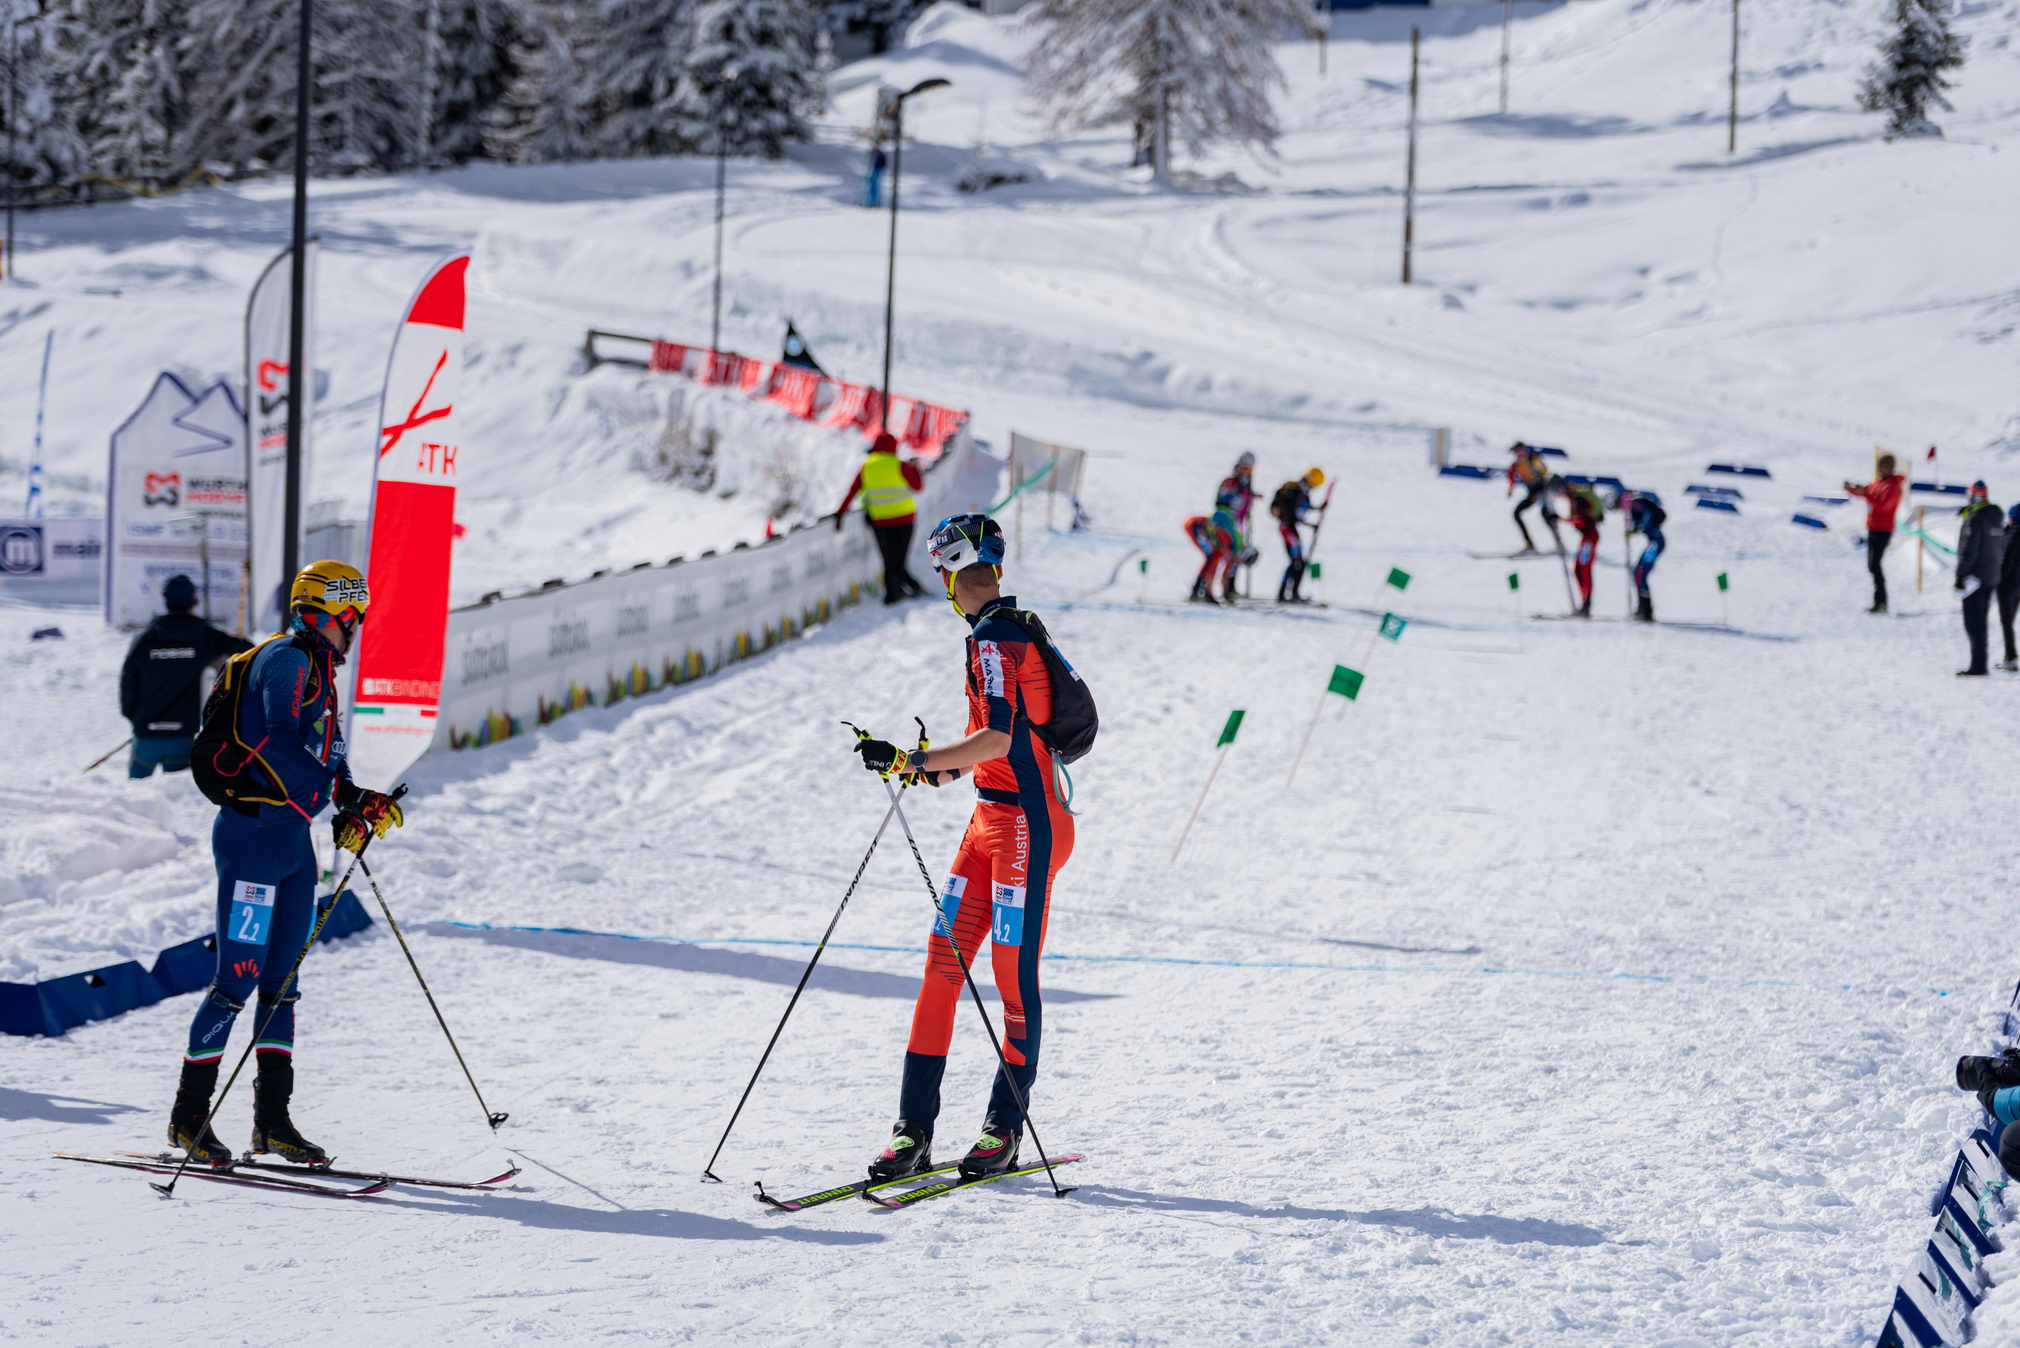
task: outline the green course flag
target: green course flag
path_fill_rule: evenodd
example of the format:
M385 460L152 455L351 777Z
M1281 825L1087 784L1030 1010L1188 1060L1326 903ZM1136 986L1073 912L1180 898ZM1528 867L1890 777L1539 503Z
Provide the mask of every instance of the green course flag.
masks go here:
M1148 557L1139 558L1139 565L1138 569L1140 574L1147 574L1148 566Z
M1387 584L1404 591L1411 580L1411 574L1400 569L1392 567L1387 578Z
M1408 621L1393 613L1385 613L1381 621L1380 636L1392 642L1399 641Z
M1507 577L1508 588L1512 591L1519 591L1520 587L1519 578L1519 574L1511 572Z
M1722 572L1717 574L1716 581L1718 590L1724 592L1729 589L1728 574Z
M1336 665L1327 688L1329 692L1342 695L1350 700L1356 700L1364 680L1364 674L1343 665Z
M1245 710L1238 709L1231 712L1218 740L1216 747L1222 747L1232 744L1235 740L1245 715Z
M1321 563L1314 560L1308 564L1308 574L1312 580L1317 580L1322 578Z

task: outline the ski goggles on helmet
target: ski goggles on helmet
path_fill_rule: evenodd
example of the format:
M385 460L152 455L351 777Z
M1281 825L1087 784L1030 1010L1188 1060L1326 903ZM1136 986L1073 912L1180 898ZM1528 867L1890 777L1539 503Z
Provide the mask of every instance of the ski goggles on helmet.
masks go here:
M1004 539L999 525L987 515L972 513L944 518L934 529L928 539L929 558L934 568L951 575L973 565L1001 565L1005 557Z
M354 635L365 619L365 611L354 605L347 605L333 612L307 607L298 608L299 616L308 626L319 631L326 631L333 625L339 627L347 637Z

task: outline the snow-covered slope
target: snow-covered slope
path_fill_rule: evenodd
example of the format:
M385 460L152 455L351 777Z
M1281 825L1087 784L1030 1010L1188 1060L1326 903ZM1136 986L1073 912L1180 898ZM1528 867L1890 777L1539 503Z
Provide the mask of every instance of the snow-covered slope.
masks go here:
M1874 443L1942 446L1945 475L1982 471L2011 499L1996 446L2013 413L2014 5L1981 6L1947 143L1885 146L1848 102L1879 17L1812 2L1750 18L1741 157L1721 156L1721 5L1597 1L1519 9L1512 118L1492 113L1497 11L1341 17L1321 81L1312 47L1290 47L1281 162L1211 161L1250 190L1167 195L1116 169L1117 135L1051 133L1019 105L1015 30L941 7L906 52L840 72L830 136L790 165L735 169L726 343L763 353L791 314L830 368L865 377L880 355L882 218L848 205L871 82L943 74L956 84L914 105L898 304L900 387L1091 449L1088 534L1027 533L1011 572L1100 695L1104 738L1079 775L1081 826L1051 925L1046 1059L1034 1108L1049 1146L1089 1152L1063 1202L1027 1182L891 1215L844 1204L792 1219L760 1210L743 1185L808 1189L854 1171L888 1123L926 913L924 888L900 839L886 838L710 1187L694 1183L809 949L830 916L884 806L835 721L950 733L960 713L959 623L936 603L850 617L716 679L417 768L408 822L374 866L507 1130L491 1141L392 943L376 934L316 954L304 986L299 1119L346 1160L474 1172L509 1146L527 1168L516 1191L465 1198L396 1193L371 1209L186 1186L177 1203L41 1153L149 1144L170 1091L187 1000L0 1052L1 1332L20 1342L567 1340L862 1342L1859 1343L1926 1227L1922 1201L1974 1106L1948 1085L1950 1056L1979 1047L2005 982L2010 830L1995 791L2020 745L2003 683L1962 683L1951 595L1895 552L1896 617L1868 619L1848 521L1819 536L1784 522L1796 495L1865 469ZM353 499L389 317L434 252L476 247L471 383L491 484L476 492L456 584L465 593L705 546L759 528L767 501L696 497L632 467L662 420L666 383L572 363L584 326L706 334L709 165L661 161L339 183L318 190L330 380L316 490ZM121 641L66 613L63 644L22 639L49 615L2 609L0 978L88 967L204 928L208 813L187 786L76 772L123 733L109 706ZM0 447L19 462L28 365L49 322L60 330L52 464L71 503L87 503L113 410L163 361L228 371L241 290L280 235L284 193L251 187L27 220L26 288L0 300ZM1525 435L1663 492L1674 508L1655 629L1531 620L1562 609L1556 563L1482 559L1513 541L1496 486L1434 479L1402 423L1450 424L1469 453ZM1176 529L1245 446L1270 484L1318 462L1341 482L1322 545L1327 610L1217 613L1179 606L1194 556ZM1420 286L1393 285L1409 24L1426 25ZM1764 460L1778 476L1736 519L1683 509L1682 491L1710 456ZM954 1148L976 1120L988 1056L963 1016L942 1136ZM945 862L967 813L958 791L906 802L929 865ZM950 185L981 136L1040 180L970 198ZM1178 864L1170 852L1234 707L1249 719ZM1607 533L1600 616L1624 608L1619 536ZM1358 703L1320 696L1333 663L1369 671ZM1401 643L1375 645L1367 605L1413 619ZM1984 1337L2019 1342L2020 1324L1995 1296ZM1284 775L1316 706L1321 716L1294 791Z

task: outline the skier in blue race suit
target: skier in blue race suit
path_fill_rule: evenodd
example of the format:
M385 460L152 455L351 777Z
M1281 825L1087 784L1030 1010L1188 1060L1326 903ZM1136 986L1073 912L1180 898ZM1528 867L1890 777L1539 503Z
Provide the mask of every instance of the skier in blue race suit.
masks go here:
M1628 536L1640 533L1646 542L1632 572L1638 598L1636 621L1654 622L1649 577L1666 544L1662 528L1666 520L1666 513L1658 503L1644 495L1629 496Z
M355 787L346 764L335 678L370 604L364 576L343 562L322 561L305 568L290 587L290 627L235 660L246 662L234 687L229 667L205 712L192 767L207 795L221 804L211 833L219 890L215 981L194 1014L168 1137L200 1164L224 1164L233 1158L209 1127L211 1099L233 1023L257 990L258 1039L252 1150L311 1165L328 1163L325 1151L302 1137L289 1119L298 977L283 987L316 922L318 868L310 830L315 818L334 801L336 842L353 853L403 820L391 797Z

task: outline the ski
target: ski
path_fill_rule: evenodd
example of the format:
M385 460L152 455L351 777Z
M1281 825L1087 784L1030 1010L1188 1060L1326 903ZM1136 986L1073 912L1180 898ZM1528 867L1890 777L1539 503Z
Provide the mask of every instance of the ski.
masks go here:
M183 1177L283 1191L309 1193L342 1198L357 1198L378 1195L390 1187L390 1181L374 1177L372 1182L361 1187L352 1187L267 1175L242 1174L230 1168L212 1168L193 1165L182 1171ZM168 1162L119 1156L107 1157L55 1151L56 1158L163 1175L173 1175L181 1161Z
M394 1175L382 1172L312 1166L254 1160L249 1152L232 1163L230 1169L242 1171L248 1170L279 1175L312 1176L368 1181L383 1180L391 1184L469 1190L487 1189L506 1182L522 1172L516 1165L491 1178L478 1181L461 1181ZM146 1153L120 1150L115 1155L153 1161L170 1165L178 1164L182 1158L165 1153Z
M805 1195L797 1199L781 1200L765 1192L761 1183L757 1181L755 1199L777 1211L799 1211L848 1197L867 1193L873 1190L946 1173L957 1169L958 1162L879 1182L867 1178Z
M925 1200L939 1197L963 1189L988 1184L1008 1178L1044 1173L1048 1163L1040 1163L985 1176L936 1181L889 1196L867 1191L862 1195L869 1201L888 1209L897 1210ZM1055 1168L1086 1159L1084 1154L1070 1153L1049 1158L1049 1165Z
M1560 554L1555 551L1529 549L1510 552L1468 552L1467 556L1472 559L1481 560L1504 560L1513 561L1517 560L1556 559Z

